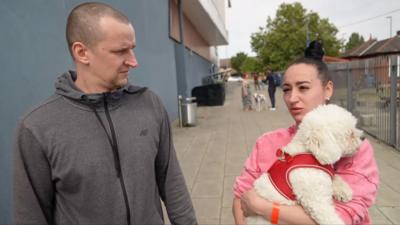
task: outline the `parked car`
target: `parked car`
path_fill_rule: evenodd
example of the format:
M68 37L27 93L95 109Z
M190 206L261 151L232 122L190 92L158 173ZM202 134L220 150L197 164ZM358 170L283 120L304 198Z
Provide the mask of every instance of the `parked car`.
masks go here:
M243 80L243 78L239 76L231 76L228 78L228 82L242 82Z

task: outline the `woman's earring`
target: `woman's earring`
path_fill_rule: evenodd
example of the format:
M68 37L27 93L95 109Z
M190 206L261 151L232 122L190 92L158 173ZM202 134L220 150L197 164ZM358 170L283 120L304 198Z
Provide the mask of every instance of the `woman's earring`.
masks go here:
M327 105L330 101L330 98L328 97L326 97L326 101L325 101Z

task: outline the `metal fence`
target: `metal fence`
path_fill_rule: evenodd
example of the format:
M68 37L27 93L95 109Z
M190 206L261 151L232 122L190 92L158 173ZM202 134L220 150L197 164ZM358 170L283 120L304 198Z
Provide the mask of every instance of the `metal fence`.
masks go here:
M333 102L346 108L354 114L359 120L359 127L371 135L395 147L400 151L400 96L399 92L400 70L400 55L392 55L390 56L383 56L372 58L341 63L329 63L328 66L334 82L335 92L332 101Z

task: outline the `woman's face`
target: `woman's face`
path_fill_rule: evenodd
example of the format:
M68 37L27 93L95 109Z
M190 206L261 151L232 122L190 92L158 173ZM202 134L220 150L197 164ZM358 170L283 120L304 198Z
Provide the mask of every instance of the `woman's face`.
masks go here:
M289 111L298 125L302 120L304 115L313 109L329 100L333 93L333 85L332 81L328 81L327 85L323 86L322 82L318 76L318 72L316 68L312 65L311 65L301 63L290 66L286 71L283 80L283 86L282 86L284 94L283 97Z

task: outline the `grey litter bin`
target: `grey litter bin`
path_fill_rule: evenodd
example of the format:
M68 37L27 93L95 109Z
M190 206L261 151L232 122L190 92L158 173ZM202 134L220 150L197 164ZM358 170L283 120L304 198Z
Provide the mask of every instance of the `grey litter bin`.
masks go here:
M181 106L182 108L182 124L185 126L195 126L197 122L197 103L195 102L196 98L194 97L190 97L192 98L188 98L184 99L187 100L183 102Z

